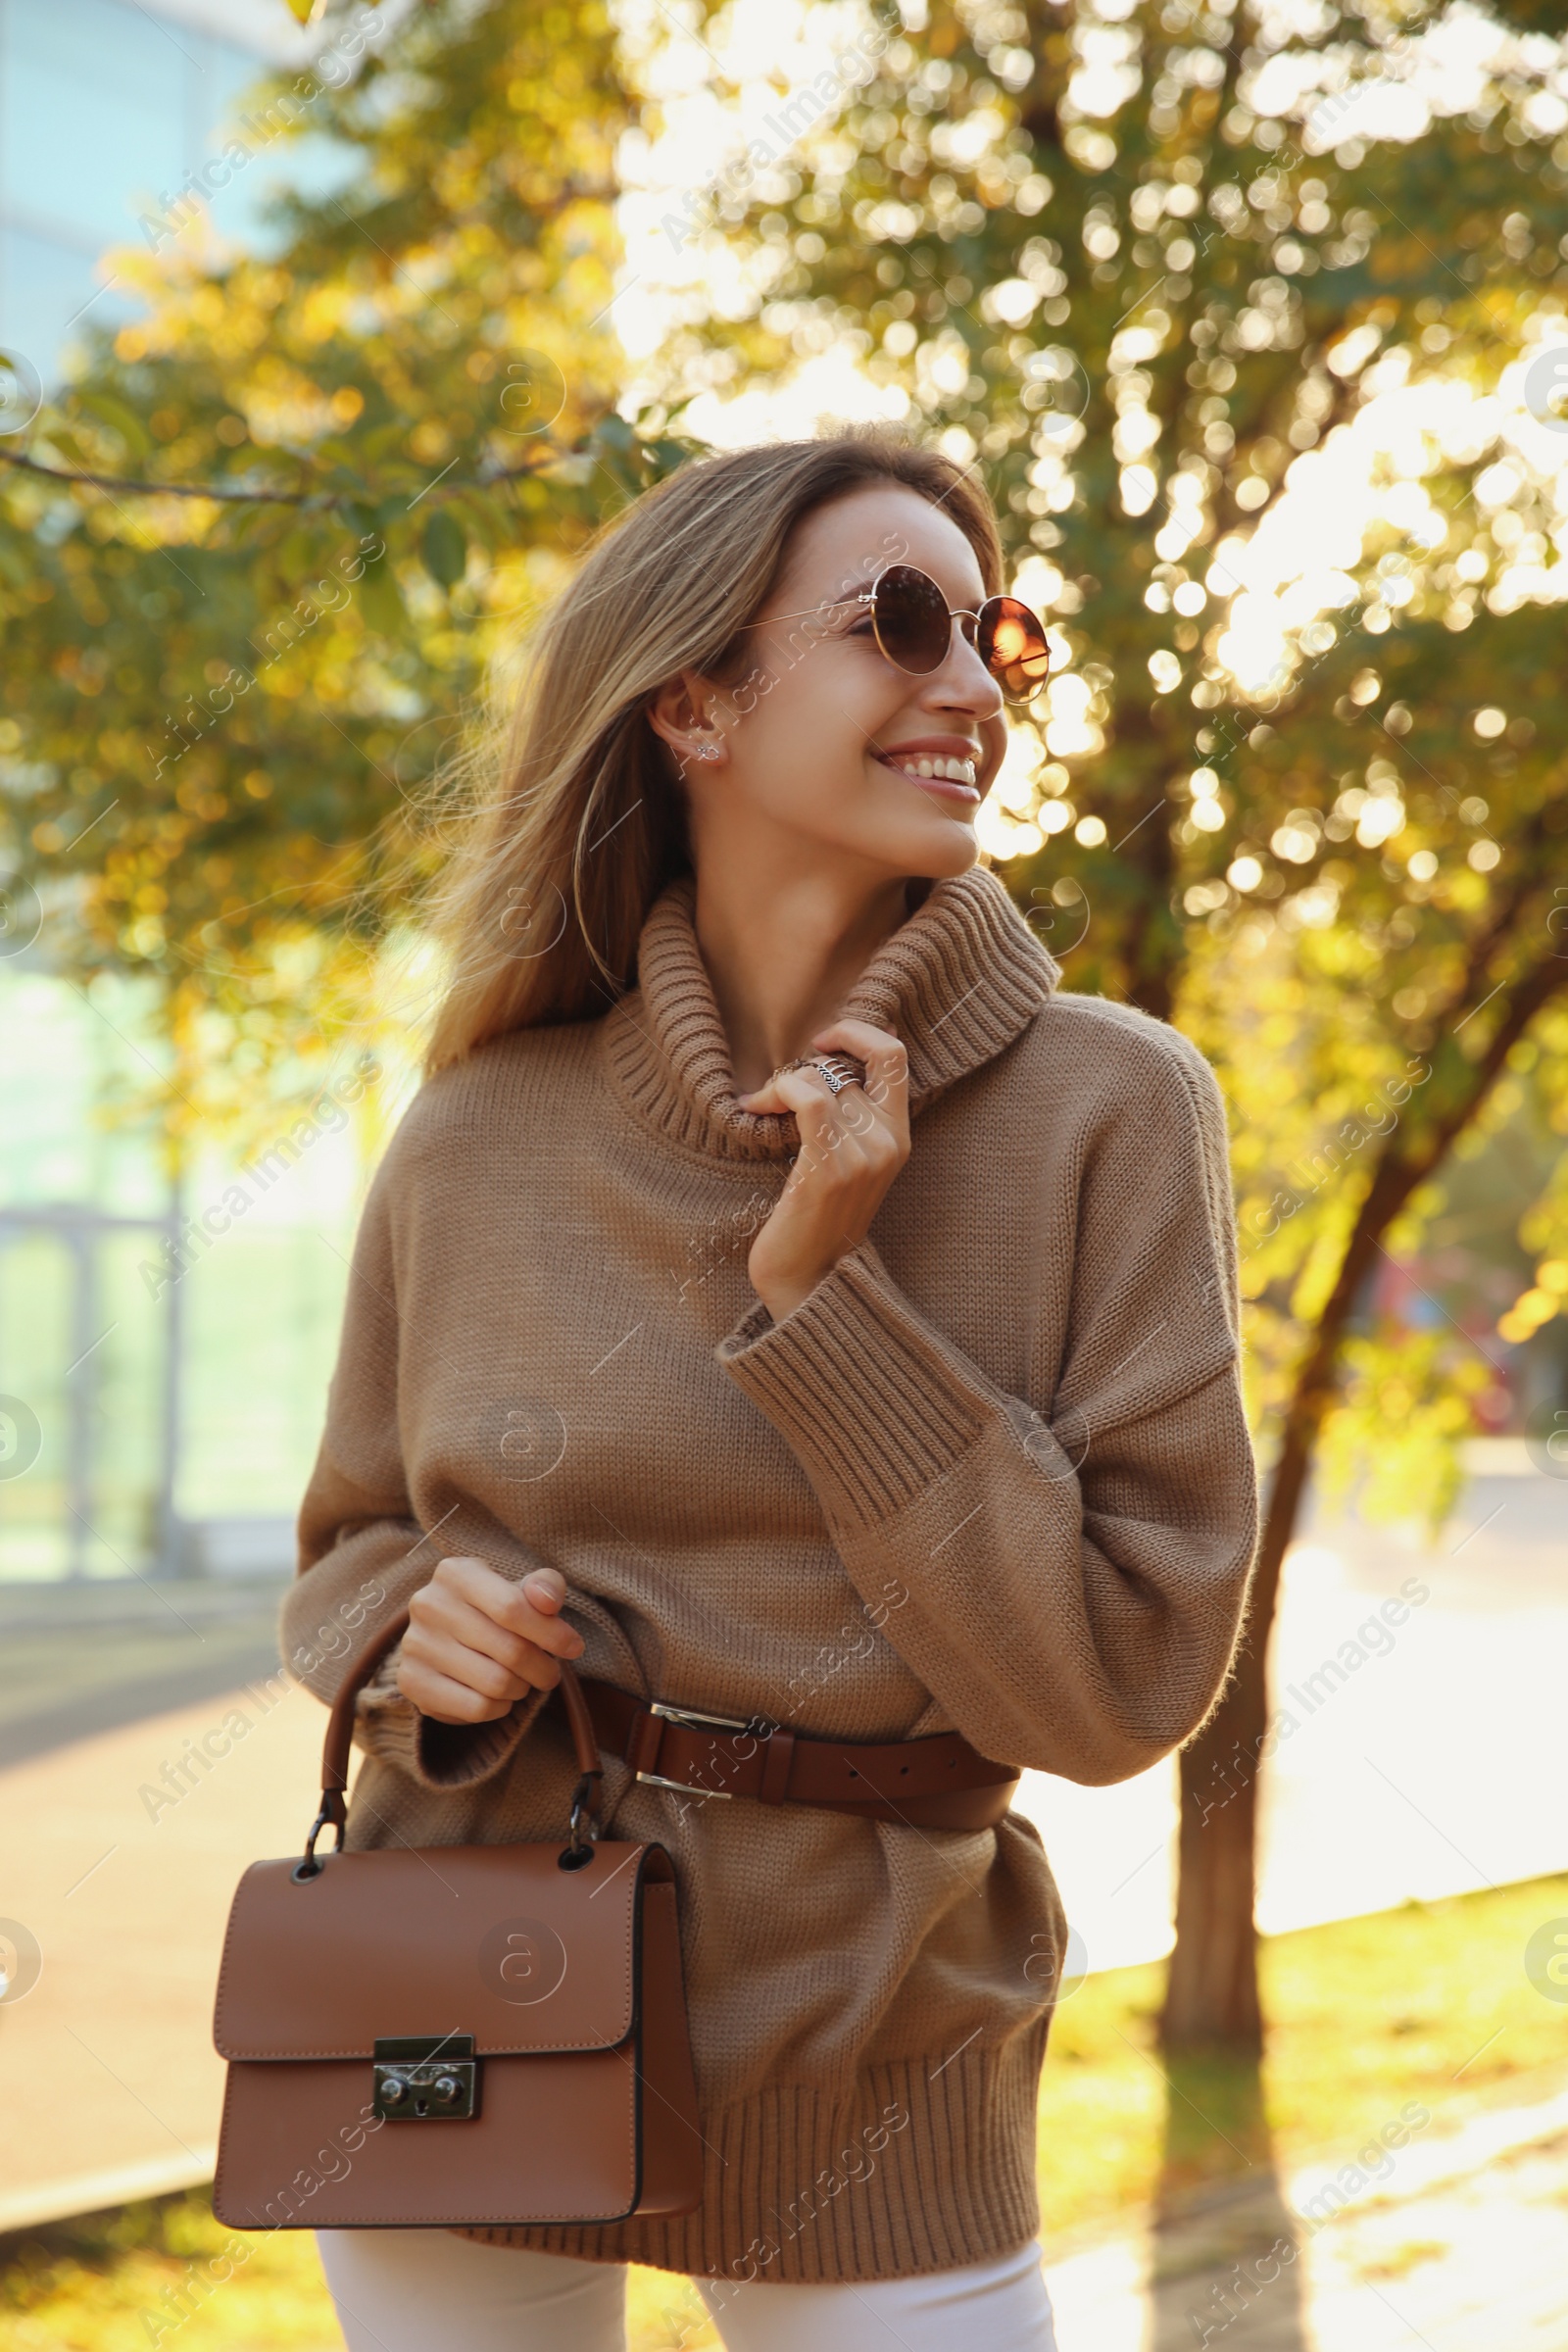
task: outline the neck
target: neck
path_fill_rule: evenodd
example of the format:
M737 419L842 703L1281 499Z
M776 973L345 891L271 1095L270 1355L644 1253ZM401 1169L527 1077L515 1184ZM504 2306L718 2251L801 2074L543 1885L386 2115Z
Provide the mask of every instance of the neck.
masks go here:
M813 1034L829 1023L874 955L908 914L907 885L903 878L855 876L818 871L774 879L760 889L735 861L699 861L695 917L697 940L730 1047L736 1092L744 1094L758 1090L778 1067L808 1051Z

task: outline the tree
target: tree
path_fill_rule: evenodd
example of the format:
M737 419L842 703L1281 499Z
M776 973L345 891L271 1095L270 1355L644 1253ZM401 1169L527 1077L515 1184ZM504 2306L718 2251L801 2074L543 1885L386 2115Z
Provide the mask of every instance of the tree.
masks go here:
M952 453L977 461L998 498L1020 589L1053 612L1061 651L1029 770L1003 784L1017 816L1004 876L1067 956L1070 979L1187 1023L1208 1048L1239 1107L1238 1168L1254 1367L1269 1476L1261 1550L1238 1669L1208 1724L1183 1753L1179 1924L1162 2026L1167 2050L1260 2048L1252 1909L1256 1773L1271 1741L1264 1660L1280 1571L1319 1438L1344 1446L1397 1355L1420 1392L1422 1430L1451 1447L1478 1377L1473 1351L1429 1347L1418 1368L1407 1336L1364 1329L1368 1279L1386 1250L1407 1244L1445 1159L1568 983L1568 812L1554 566L1561 422L1551 407L1568 216L1560 10L1508 8L1456 97L1435 70L1449 28L1438 8L1320 12L1315 26L1229 1L1062 9L980 0L891 43L876 80L793 154L755 172L708 235L740 252L750 292L673 343L654 389L676 417L716 346L761 381L838 336ZM1293 520L1320 536L1310 564L1276 560ZM1487 394L1523 355L1527 414ZM1357 452L1373 496L1337 514Z
M283 204L273 257L213 254L193 200L146 220L139 273L149 316L97 344L86 368L28 430L0 442L0 620L7 655L0 745L16 946L48 906L52 954L78 971L108 962L158 980L168 1028L207 1095L301 1045L302 996L328 1026L353 999L375 944L408 904L429 845L407 811L481 693L487 662L603 515L684 453L636 439L613 411L618 352L606 318L615 264L613 147L630 119L606 10L533 1L479 10L436 0L346 78L355 16L328 47L337 69L261 93L225 168L244 169L270 138L324 130L358 156L359 172L342 196Z

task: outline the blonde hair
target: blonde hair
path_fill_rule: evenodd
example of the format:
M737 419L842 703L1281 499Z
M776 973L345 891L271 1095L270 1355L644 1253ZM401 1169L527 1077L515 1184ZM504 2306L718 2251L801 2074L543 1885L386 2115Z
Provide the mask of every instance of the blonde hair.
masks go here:
M944 507L974 549L988 595L1002 588L1002 552L995 514L982 485L946 458L880 427L849 427L817 440L786 442L693 460L598 532L579 568L531 636L517 707L495 751L466 835L431 903L435 932L446 948L450 976L424 1057L430 1073L517 1029L599 1015L634 983L637 942L649 908L671 880L692 867L683 802L666 750L648 723L647 707L660 688L686 666L718 680L746 654L738 632L760 612L779 574L793 527L814 510L856 490L891 481Z

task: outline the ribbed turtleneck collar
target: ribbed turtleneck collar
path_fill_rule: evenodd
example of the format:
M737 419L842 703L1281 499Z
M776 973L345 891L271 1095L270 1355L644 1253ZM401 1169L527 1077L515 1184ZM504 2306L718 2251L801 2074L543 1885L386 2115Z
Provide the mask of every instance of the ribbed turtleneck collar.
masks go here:
M908 1052L912 1110L1002 1052L1027 1025L1057 984L1059 973L994 874L978 866L957 877L936 881L920 907L885 942L842 1005L842 1017L862 1019L899 1036ZM641 1117L669 1140L735 1160L776 1160L795 1152L798 1143L794 1118L747 1113L737 1101L729 1047L694 928L696 882L687 875L670 884L652 907L639 938L637 986L605 1016L604 1046L613 1080Z

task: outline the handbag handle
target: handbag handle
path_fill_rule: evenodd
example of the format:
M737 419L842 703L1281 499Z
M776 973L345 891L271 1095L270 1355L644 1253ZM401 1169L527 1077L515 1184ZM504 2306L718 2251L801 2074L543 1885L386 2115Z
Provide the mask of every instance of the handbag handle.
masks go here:
M324 1866L314 1851L321 1830L330 1824L336 1831L335 1850L341 1850L347 1816L346 1795L358 1695L407 1630L411 1614L406 1607L398 1612L355 1659L330 1710L323 1744L320 1810L309 1833L305 1853L293 1876L298 1880L313 1877ZM574 1667L561 1660L559 1689L569 1724L579 1775L570 1809L570 1852L578 1855L597 1835L603 1765L591 1717Z

